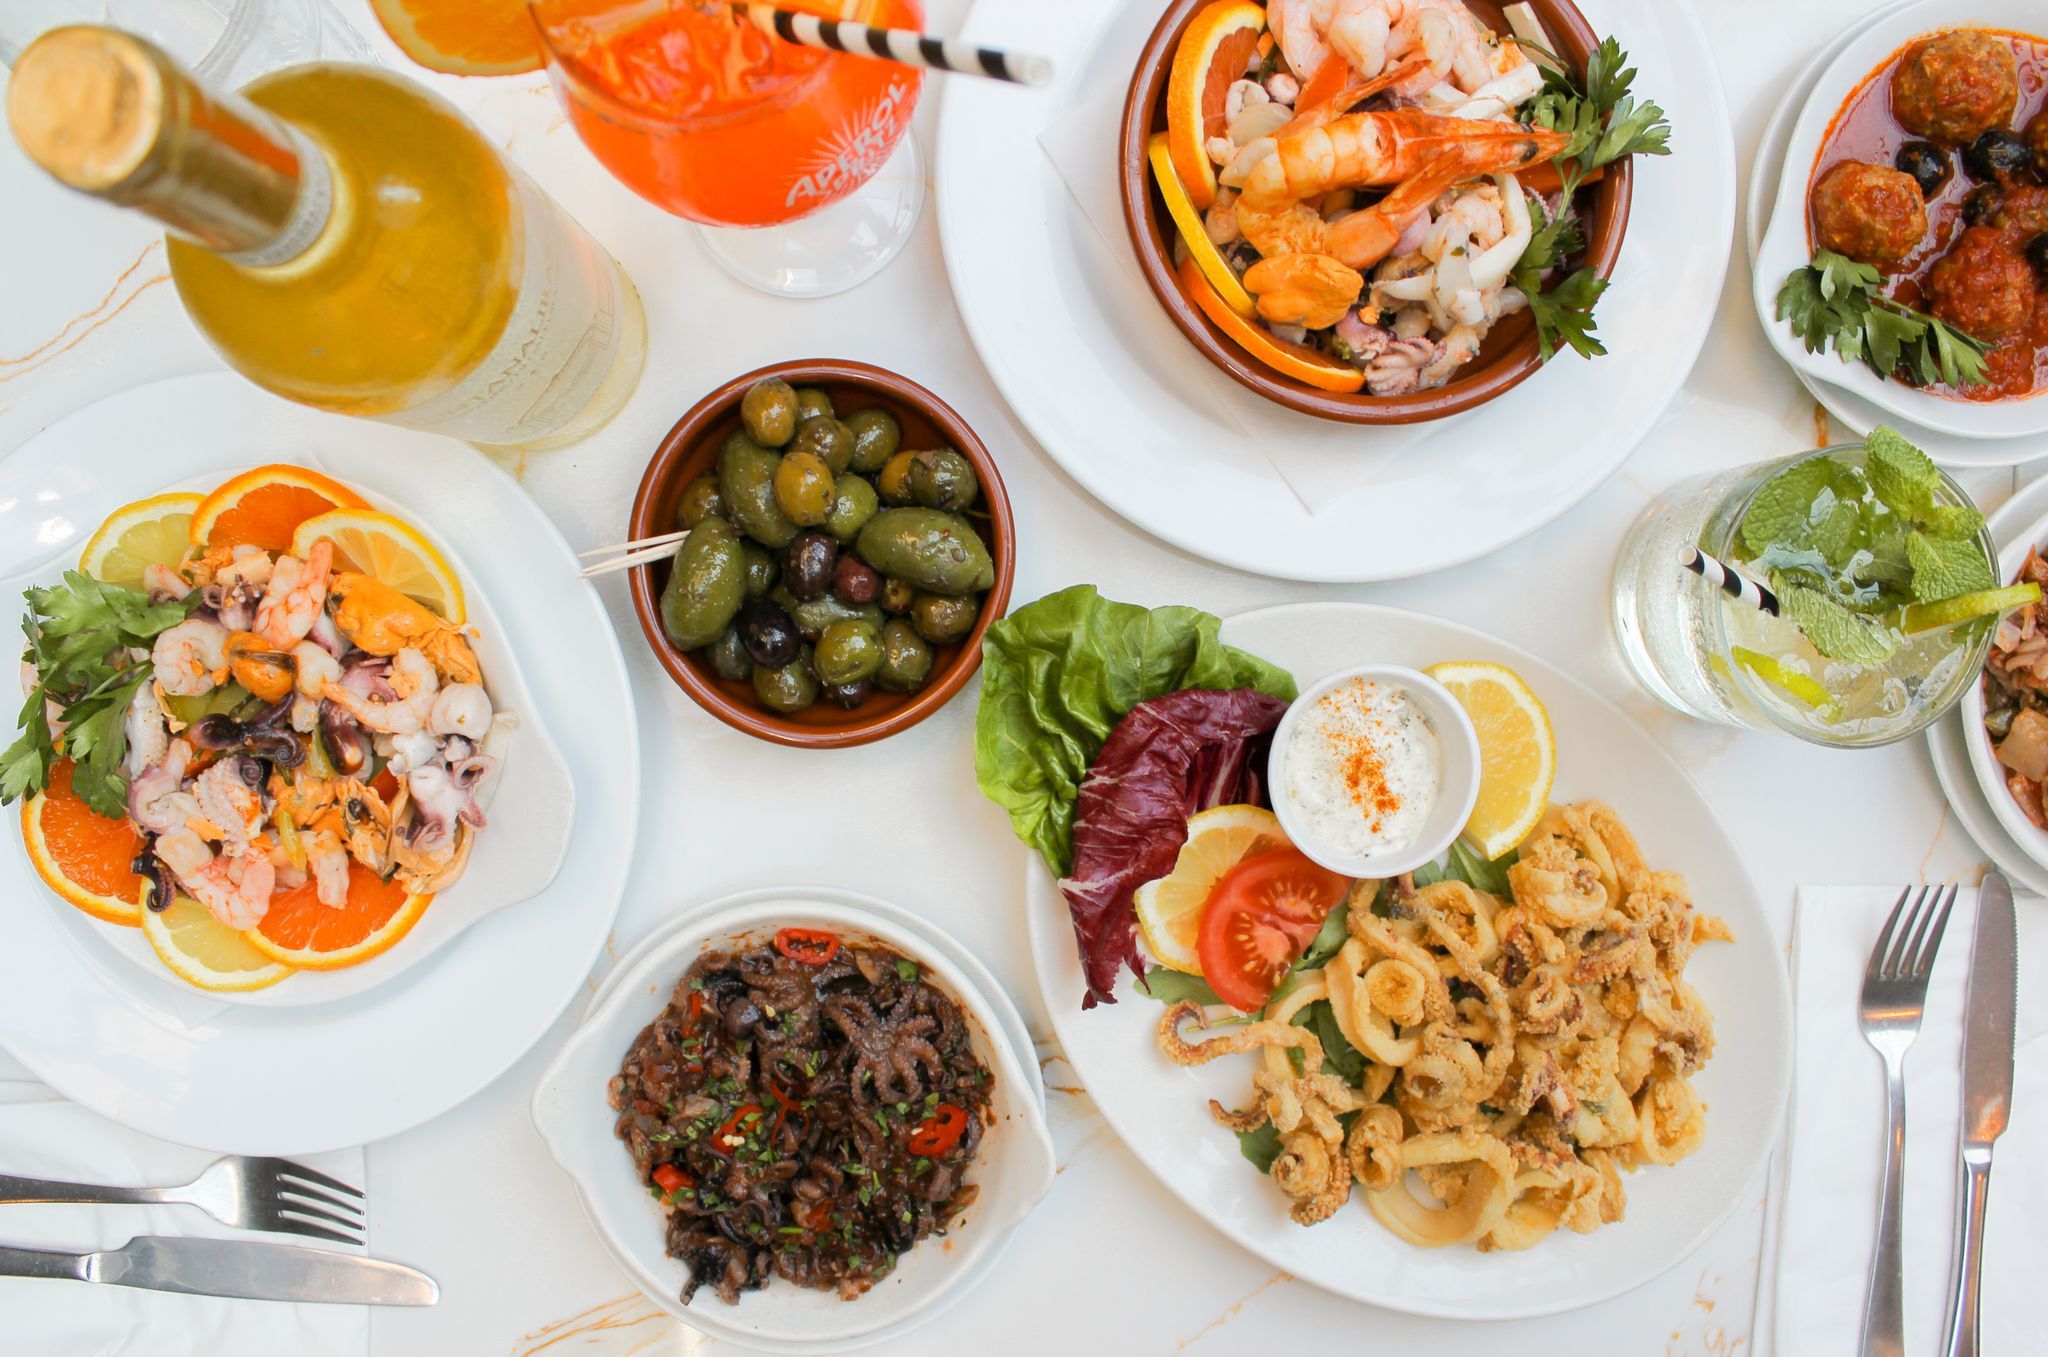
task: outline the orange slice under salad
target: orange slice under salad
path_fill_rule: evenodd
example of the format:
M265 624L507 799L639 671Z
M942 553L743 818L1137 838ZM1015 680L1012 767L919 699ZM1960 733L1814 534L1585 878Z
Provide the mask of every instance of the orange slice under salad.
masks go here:
M1190 200L1172 162L1165 133L1154 134L1149 146L1148 158L1162 197L1191 257L1228 306L1249 320L1254 315L1255 301L1208 235L1200 213Z
M1260 362L1285 375L1322 390L1348 394L1363 388L1366 376L1360 369L1336 360L1311 347L1279 338L1236 313L1204 276L1190 255L1178 268L1179 281L1190 299L1232 340Z
M318 472L299 466L272 463L237 475L206 496L192 513L189 540L199 546L253 545L273 553L288 551L292 545L294 532L302 522L337 509L365 507L365 502L350 489Z
M130 869L130 864L142 849L142 835L127 819L111 820L97 815L72 789L73 763L67 758L51 767L48 786L22 803L21 828L30 861L47 886L66 901L95 918L114 925L135 926L141 924L141 895L149 883Z
M411 894L394 882L383 881L358 861L349 863L349 897L340 909L320 903L313 882L276 895L258 927L243 935L258 952L283 965L310 970L335 970L357 965L389 950L409 933L433 899L432 894Z
M1167 87L1168 145L1171 162L1196 209L1205 210L1215 201L1218 185L1215 169L1205 149L1209 137L1226 134L1226 96L1231 83L1242 77L1266 27L1265 9L1249 0L1218 0L1200 12L1184 32L1175 53Z

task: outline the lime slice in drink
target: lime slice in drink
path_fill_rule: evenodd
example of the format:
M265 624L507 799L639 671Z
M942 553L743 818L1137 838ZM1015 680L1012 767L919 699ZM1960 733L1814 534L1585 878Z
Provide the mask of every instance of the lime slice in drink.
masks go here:
M1751 649L1731 646L1731 655L1738 664L1764 682L1778 689L1831 722L1839 717L1839 709L1831 694L1819 681L1811 676L1788 667L1773 657Z
M2040 585L2030 583L1974 592L1935 602L1908 605L1900 615L1899 628L1907 634L1921 633L1983 617L1998 616L2041 600Z

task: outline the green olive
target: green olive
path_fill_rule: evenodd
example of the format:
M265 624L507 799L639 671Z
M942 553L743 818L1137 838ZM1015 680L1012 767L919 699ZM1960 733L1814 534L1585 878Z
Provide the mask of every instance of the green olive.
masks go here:
M921 688L928 679L934 659L932 648L916 631L910 622L902 618L893 618L883 626L880 635L881 663L874 675L875 684L887 691L909 693Z
M857 553L868 564L885 575L907 581L926 593L966 594L991 588L996 571L988 550L966 520L954 514L921 508L891 508L876 515L861 532L856 544Z
M871 677L881 667L883 658L879 626L870 619L860 618L835 623L825 629L818 640L813 658L813 666L817 676L823 683L834 685L855 683Z
M797 534L798 526L786 517L776 502L775 483L781 456L761 447L743 433L735 431L721 450L718 468L719 489L734 521L745 534L766 547L782 549Z
M732 681L745 681L751 677L754 666L736 626L728 626L707 649L707 656L714 671L722 678Z
M890 457L877 477L877 491L883 503L893 506L905 506L916 502L910 483L910 474L917 454L910 451L899 451Z
M711 518L698 525L683 542L659 601L664 632L679 649L691 650L711 643L727 628L745 598L745 568L743 552L737 534L723 519Z
M807 387L795 389L797 427L808 419L820 416L831 417L836 415L834 404L828 394L818 387Z
M685 488L679 501L677 517L678 528L692 529L706 518L725 516L726 505L716 477L710 473L694 478Z
M915 586L904 580L888 577L884 582L880 600L883 607L888 613L896 615L908 614L912 609L918 596Z
M765 447L778 448L789 442L798 425L798 404L796 392L787 382L779 378L769 378L755 384L744 395L741 407L743 426L750 437Z
M775 474L773 490L777 506L791 522L803 526L822 524L830 516L835 497L835 478L826 461L812 453L793 450L783 456Z
M917 599L911 612L913 622L920 636L936 645L951 645L963 640L972 630L981 611L979 597L936 594L922 594Z
M829 592L811 600L798 601L783 587L779 587L769 597L787 611L805 640L816 641L826 629L838 622L853 620L864 620L880 626L885 617L877 604L852 605Z
M804 421L799 427L788 451L813 453L823 459L835 474L848 470L853 457L854 437L846 425L831 416L818 416Z
M854 439L852 469L871 475L881 470L887 462L899 449L902 436L900 426L893 414L879 406L854 412L844 420Z
M956 450L948 448L918 452L913 460L908 475L909 488L916 502L926 507L955 512L965 511L979 496L979 482L971 463Z
M743 542L746 579L745 589L748 598L762 597L775 587L780 577L780 567L774 555L765 548L751 541Z
M825 525L828 532L842 543L850 545L878 510L877 495L872 485L865 477L849 472L839 476L835 483L835 496L831 512Z
M752 672L752 682L757 699L770 710L779 714L790 715L802 711L816 702L820 694L820 687L811 667L811 657L807 651L788 664L777 668L758 666Z

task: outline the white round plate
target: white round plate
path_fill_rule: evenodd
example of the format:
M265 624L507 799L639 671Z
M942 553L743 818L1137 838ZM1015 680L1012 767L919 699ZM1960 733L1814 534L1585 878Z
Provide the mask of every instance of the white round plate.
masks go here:
M552 522L514 481L465 444L289 405L228 374L157 382L103 401L52 426L0 462L0 537L18 558L0 560L0 570L16 574L81 544L109 509L161 485L271 461L305 461L332 469L390 503L454 506L429 517L483 592L507 604L499 625L576 787L568 853L552 885L528 901L483 920L416 970L369 993L315 1007L264 1010L230 1007L171 978L145 974L73 929L36 878L12 834L0 850L0 880L10 901L8 946L0 949L0 1042L43 1081L112 1120L164 1139L223 1152L301 1154L367 1143L415 1126L466 1100L526 1052L570 1002L602 949L622 892L638 822L639 739L622 656L608 619Z
M1082 1012L1083 981L1067 911L1049 873L1033 862L1027 891L1030 942L1043 996L1065 1054L1112 1126L1154 1174L1224 1235L1293 1276L1345 1297L1395 1310L1446 1318L1502 1320L1561 1312L1597 1303L1649 1281L1693 1252L1750 1196L1768 1160L1789 1090L1789 978L1739 849L1697 787L1667 754L1613 705L1557 668L1484 634L1424 615L1369 605L1322 603L1267 608L1225 620L1223 640L1290 669L1303 686L1334 670L1366 662L1423 667L1440 661L1474 659L1506 663L1527 679L1546 704L1558 743L1557 800L1603 799L1631 826L1652 866L1685 875L1702 910L1728 919L1737 941L1700 948L1686 973L1715 1015L1716 1051L1694 1082L1709 1111L1703 1148L1673 1168L1646 1168L1626 1178L1627 1218L1583 1236L1560 1232L1526 1251L1482 1255L1469 1248L1418 1249L1396 1238L1356 1200L1313 1229L1291 1223L1282 1194L1242 1158L1233 1136L1209 1117L1207 1098L1241 1106L1250 1087L1251 1062L1226 1058L1192 1070L1171 1065L1155 1044L1162 1007L1122 978L1115 1004Z
M588 1217L608 1251L651 1299L693 1328L756 1350L806 1353L844 1351L897 1338L957 1302L992 1265L1014 1229L1049 1190L1057 1167L1044 1115L1042 1082L1025 1072L1035 1066L1031 1045L1015 1045L1023 1021L983 967L927 922L866 896L827 887L784 887L752 891L703 907L640 946L618 967L540 1081L532 1100L532 1115L551 1152L576 1184ZM662 1221L612 1129L616 1118L603 1093L627 1047L668 1001L679 977L705 948L758 937L789 924L866 934L928 966L933 978L968 1014L979 1054L995 1073L994 1117L970 1175L981 1191L945 1239L908 1252L892 1275L854 1303L777 1281L729 1306L704 1289L686 1306L676 1297L686 1270L665 1253Z
M1638 68L1637 96L1657 99L1673 121L1675 156L1639 159L1631 221L1613 285L1599 304L1599 331L1611 354L1589 362L1566 354L1508 394L1464 416L1404 429L1350 428L1295 414L1242 391L1182 338L1139 278L1120 216L1112 205L1090 219L1039 140L1084 107L1101 115L1091 134L1114 141L1125 88L1158 6L1104 6L1097 0L979 0L964 27L972 41L1048 54L1058 74L1050 90L1021 89L991 81L948 81L937 152L938 213L948 271L964 322L997 386L1046 451L1103 503L1145 530L1192 553L1242 569L1299 580L1346 582L1412 577L1481 557L1553 520L1605 481L1639 443L1683 384L1709 331L1732 245L1736 167L1729 119L1705 34L1690 4L1582 0L1594 29L1617 36ZM1252 426L1314 445L1336 487L1310 510L1231 410L1248 400ZM1357 449L1355 474L1341 460Z
M528 901L551 884L566 853L575 793L569 771L542 718L495 608L467 565L432 526L440 516L376 494L328 457L314 455L297 459L348 484L376 508L392 512L428 532L463 582L474 644L494 706L517 717L517 726L498 737L502 771L487 782L478 798L490 821L458 882L438 894L412 930L388 951L356 966L330 971L304 970L262 990L217 993L191 990L206 1001L265 1008L301 1007L347 999L391 980L426 960L489 913ZM112 951L148 976L140 985L146 997L158 982L179 984L139 929L97 921L45 890L50 907L80 946L92 952ZM79 546L71 542L47 565L0 581L0 606L30 584L52 584L76 564ZM206 493L248 466L225 465L176 485L137 488L131 499L177 490ZM92 525L82 525L81 536L89 536Z
M2036 399L1983 403L1946 399L1877 376L1866 364L1842 362L1834 353L1808 353L1787 324L1776 319L1776 298L1786 276L1811 260L1806 207L1811 171L1825 134L1841 105L1870 73L1923 32L1966 24L2034 33L2043 27L2038 0L1978 0L1965 12L1946 0L1910 0L1861 22L1794 83L1794 91L1806 85L1797 109L1782 132L1775 117L1763 140L1751 184L1751 214L1769 213L1760 236L1752 236L1753 299L1767 338L1780 356L1799 375L1838 389L1857 400L1851 410L1875 410L1877 419L1939 432L1955 440L1988 442L1968 460L1949 460L1948 465L2008 465L2031 457L2011 441L2048 432L2048 400ZM1766 180L1763 167L1776 160L1776 177Z
M2028 823L1998 781L1985 781L1994 761L1983 733L1981 690L1974 686L1963 702L1929 729L1928 740L1937 776L1950 805L1970 836L2004 872L2039 895L2048 896L2048 837ZM1989 517L1988 525L2001 555L2002 577L2009 577L2024 557L2024 544L2040 542L2048 530L2048 478L2026 485Z
M2048 442L2038 445L1959 437L1889 414L1856 394L1794 368L1793 375L1833 417L1860 437L1886 422L1900 428L1939 465L1952 468L2012 465L2048 455ZM1791 82L1760 139L1748 185L1744 223L1747 255L1754 271L1758 251L1774 205L1793 125L1806 103L1821 72L1855 38L1861 27L1845 31L1817 53ZM1917 1L1898 0L1864 22L1876 21Z

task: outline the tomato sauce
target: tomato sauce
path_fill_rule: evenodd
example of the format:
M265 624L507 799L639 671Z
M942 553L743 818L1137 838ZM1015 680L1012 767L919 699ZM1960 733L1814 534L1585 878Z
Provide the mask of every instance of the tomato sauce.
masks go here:
M1908 43L1867 76L1843 104L1824 135L1809 183L1809 203L1812 186L1837 163L1851 160L1893 168L1901 145L1920 139L1898 122L1891 108L1891 74L1913 43ZM2033 322L2028 335L1993 346L1988 355L1986 383L1963 390L1937 385L1925 389L1947 398L1984 402L2028 398L2048 388L2048 290L2037 291ZM1954 174L1927 203L1929 230L1921 245L1891 270L1885 294L1905 305L1921 309L1927 274L1966 227L1962 217L1964 199L1977 182L1964 171L1959 147L1952 154ZM2017 131L2048 105L2048 39L2009 31L1989 30L2005 40L2015 56L2020 98L2010 127ZM1809 242L1814 238L1809 205Z

